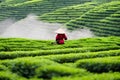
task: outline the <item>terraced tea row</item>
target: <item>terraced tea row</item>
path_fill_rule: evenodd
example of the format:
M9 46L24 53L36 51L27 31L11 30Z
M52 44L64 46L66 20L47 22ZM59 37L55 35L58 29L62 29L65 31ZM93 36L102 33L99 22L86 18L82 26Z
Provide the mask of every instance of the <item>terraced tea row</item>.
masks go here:
M120 30L119 25L118 27L119 23L119 17L120 2L118 1L119 2L115 1L116 2L112 1L114 2L107 3L96 7L85 14L81 17L76 19L77 20L72 20L65 25L69 26L67 27L72 30L72 29L79 28L83 28L87 27L93 31L95 35L102 36L107 36L111 35L120 36L119 32ZM118 17L114 17L113 15L119 16ZM109 23L111 24L108 24Z
M39 17L40 19L41 20L49 22L54 22L57 23L55 22L60 23L65 23L71 20L79 17L89 10L93 8L98 4L96 3L83 3L85 4L81 4L67 7L59 9L50 13L45 14Z
M20 76L22 77L29 78L34 77L34 76L38 78L49 79L51 79L53 77L68 76L72 75L70 76L77 75L82 76L90 74L90 73L83 69L80 69L68 67L58 63L45 59L33 59L21 58L23 59L18 59L6 61L4 61L1 63L0 64L7 66L9 66L9 68L8 68L11 72L16 73ZM51 73L52 71L52 75Z
M113 35L113 34L117 36L120 36L119 30L120 31L119 27L120 15L119 16L120 12L120 11L117 11L117 12L108 17L107 17L103 20L101 20L98 24L94 24L96 27L93 28L93 30L97 35L102 36ZM102 34L98 33L101 32L102 32Z
M105 38L95 38L91 39L91 38L76 40L71 40L67 42L65 43L67 44L61 45L55 45L50 43L53 41L32 40L25 39L7 38L6 39L2 38L0 40L1 44L0 42L0 52L1 50L0 55L1 55L0 59L10 59L20 57L31 56L35 56L52 55L61 54L78 53L92 52L103 51L112 50L116 50L120 49L120 46L119 41L120 41L119 37L108 37L107 39Z
M78 60L81 59L87 59L91 58L104 57L116 56L120 56L120 49L116 50L110 50L106 51L94 52L78 53L74 53L66 54L60 54L62 55L58 54L60 55L55 54L57 55L52 55L40 56L32 57L35 58L39 58L37 59L42 58L43 58L52 60L56 62L63 63L68 63L72 62L73 63Z
M115 37L108 37L107 40L104 38L96 38L90 39L92 38L84 39L75 40L71 40L64 42L67 44L62 45L58 45L50 44L54 41L35 40L22 39L12 38L5 38L7 39L3 38L0 38L0 51L27 51L42 50L50 50L57 49L72 48L77 48L92 47L101 47L114 46L118 46L120 45L119 42L119 38Z
M120 57L120 56L116 56L118 57L107 57L101 58L85 59L79 60L74 64L77 65L80 69L78 69L70 67L67 66L67 67L64 66L55 62L49 60L49 59L27 58L23 58L11 60L5 60L0 62L1 65L9 66L9 69L13 71L11 72L18 73L19 76L26 77L31 77L35 75L37 75L37 78L51 79L52 80L51 78L54 78L60 76L58 77L63 77L71 75L71 80L72 78L76 78L76 79L78 78L73 76L75 75L79 75L79 77L82 76L93 75L89 73L82 69L81 70L82 67L87 69L88 71L92 70L93 71L100 72L97 70L103 71L107 71L105 70L110 71L108 70L117 71L115 70L119 71ZM113 76L114 78L118 74L120 73L116 73L117 74ZM93 66L97 64L100 67ZM55 74L56 74L56 76L51 74L51 72ZM27 73L24 71L25 69L27 72ZM113 74L114 74L114 73L110 73ZM101 75L103 74L98 74ZM56 67L57 65L57 69ZM45 74L43 74L44 72ZM46 76L44 75L46 74ZM31 60L33 61L30 61ZM103 66L100 66L101 65ZM8 75L8 72L7 73Z
M119 32L120 32L119 26L119 13L120 5L119 7L120 1L118 0L98 1L90 0L76 0L72 1L72 0L67 1L61 0L29 0L25 1L25 0L20 1L20 0L7 0L0 3L0 20L3 20L9 18L21 19L26 17L27 15L31 13L35 13L37 16L38 14L42 21L43 20L51 22L55 22L64 23L68 22L67 24L64 25L68 26L68 29L73 30L77 28L83 28L87 27L91 29L91 31L93 31L95 35L100 36L108 36L112 35L116 36L120 36ZM118 16L118 17L115 17L112 15L117 14ZM102 4L104 2L110 2L108 3ZM86 2L90 2L91 3L86 3ZM81 4L81 3L85 3L86 4ZM102 3L101 4L97 4L100 3ZM115 12L119 11L118 12L118 13ZM97 3L92 3L95 2ZM71 21L69 22L67 21ZM45 14L46 13L48 14Z
M76 63L77 67L84 68L88 70L88 71L100 73L103 72L109 72L110 71L117 72L115 71L119 72L120 70L120 56L116 56L118 57L112 57L98 58L93 59L95 58L91 59L78 60Z
M74 53L78 53L93 52L102 51L111 50L115 50L120 49L120 47L118 46L110 46L108 47L89 47L85 48L87 47L83 48L72 48L62 49L48 50L44 50L30 51L16 51L8 52L10 51L6 52L1 52L0 55L0 59L11 59L19 57L35 56L37 56L50 55L63 54Z
M70 79L68 78L75 80L83 79L83 80L91 76L93 76L93 80L97 78L98 79L108 79L109 80L111 78L115 79L119 79L119 75L120 57L120 38L118 37L101 37L96 38L89 38L74 40L68 40L65 44L61 45L54 45L50 43L54 41L34 40L15 38L1 38L0 41L0 47L4 46L8 46L12 48L11 49L17 48L17 44L18 46L18 48L23 48L22 47L26 49L25 51L6 51L4 50L0 51L0 79L3 80L7 79L12 80L16 79L17 80L58 80L62 79L62 80L66 79ZM98 74L96 74L101 72L105 72L114 71L110 73ZM30 47L34 49L33 51L26 50L30 48ZM35 45L37 46L36 48L39 47L39 50L35 50ZM106 75L106 77L104 78L103 75ZM41 47L42 45L44 48L44 49ZM97 72L95 73L90 73L92 72ZM104 69L104 71L102 70L100 69ZM33 48L32 46L33 44Z
M72 5L79 4L86 2L90 2L92 0L83 0L85 1L81 0L73 0L75 1L71 0L66 0L68 1L62 0L30 0L28 1L22 0L22 4L20 0L15 0L15 1L13 0L9 1L7 0L7 1L0 4L0 11L1 11L0 13L1 17L0 15L0 20L7 19L5 18L9 18L12 17L10 18L20 19L25 18L28 14L33 13L38 14L36 15L41 15L41 14L56 10L56 9Z
M115 80L119 80L120 79L120 75L119 77L120 73L118 72L114 72L116 73L108 73L96 74L87 76L79 77L64 77L54 78L51 80L89 80L87 79L92 80L112 80L110 79Z

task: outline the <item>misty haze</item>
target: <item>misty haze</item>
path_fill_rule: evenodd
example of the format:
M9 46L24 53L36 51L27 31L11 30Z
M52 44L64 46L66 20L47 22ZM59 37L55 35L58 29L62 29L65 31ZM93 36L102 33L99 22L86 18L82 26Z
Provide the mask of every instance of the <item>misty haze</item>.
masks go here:
M4 21L0 22L0 36L2 37L6 37L6 38L10 37L17 38L27 38L36 39L51 40L55 39L56 34L55 31L60 28L64 28L64 30L65 30L68 37L68 39L77 39L81 38L92 37L94 36L92 32L88 29L83 29L70 32L66 29L65 28L62 24L54 23L48 23L37 20L37 16L33 15L28 15L26 18L16 22L13 21L15 20L8 19Z

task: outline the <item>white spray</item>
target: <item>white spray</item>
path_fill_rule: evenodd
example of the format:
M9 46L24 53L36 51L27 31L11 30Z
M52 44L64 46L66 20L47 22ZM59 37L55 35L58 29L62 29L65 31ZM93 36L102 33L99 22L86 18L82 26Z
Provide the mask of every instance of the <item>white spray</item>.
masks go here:
M48 23L40 21L35 18L38 16L32 15L28 15L26 18L16 22L13 24L11 23L13 23L12 19L11 21L7 21L12 24L13 25L7 26L9 25L5 25L9 23L4 24L3 26L2 24L2 29L0 26L0 31L2 31L2 34L0 34L1 37L11 37L28 38L35 39L50 40L54 40L56 35L56 33L54 31L62 27L64 27L65 30L68 37L68 39L76 39L81 38L92 37L94 36L90 30L88 29L77 30L75 31L70 32L66 29L65 28L62 24L54 23ZM4 31L3 29L4 26ZM6 26L8 27L5 27Z
M13 24L14 24L15 21L10 19L6 19L6 20L0 22L0 34L4 33L7 28Z

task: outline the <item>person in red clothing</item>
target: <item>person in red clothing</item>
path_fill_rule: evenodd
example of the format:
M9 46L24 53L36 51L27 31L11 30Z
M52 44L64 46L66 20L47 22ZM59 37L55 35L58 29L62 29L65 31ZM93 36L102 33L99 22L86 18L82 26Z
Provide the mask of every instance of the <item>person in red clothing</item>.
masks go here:
M63 29L59 29L55 32L57 33L56 38L57 45L58 44L64 44L64 40L67 40L67 37L64 30Z
M56 39L57 44L64 44L64 40L67 40L67 38L65 34L59 34L61 33L57 34Z

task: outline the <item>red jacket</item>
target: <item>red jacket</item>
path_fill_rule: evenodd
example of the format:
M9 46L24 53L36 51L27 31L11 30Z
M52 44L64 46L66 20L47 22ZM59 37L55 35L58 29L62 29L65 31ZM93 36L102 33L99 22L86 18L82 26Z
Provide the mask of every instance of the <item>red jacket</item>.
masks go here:
M67 40L67 38L65 34L57 34L56 36L56 40L58 44L64 44L64 40Z

